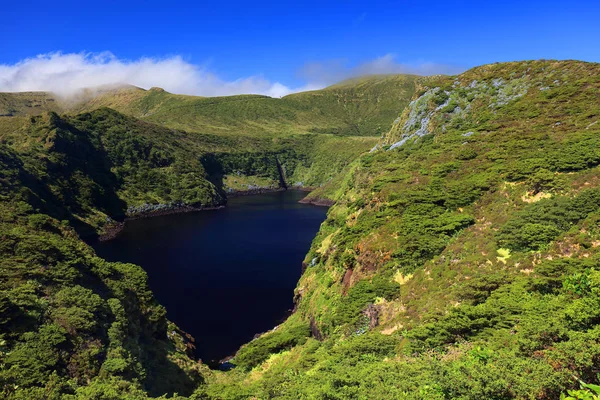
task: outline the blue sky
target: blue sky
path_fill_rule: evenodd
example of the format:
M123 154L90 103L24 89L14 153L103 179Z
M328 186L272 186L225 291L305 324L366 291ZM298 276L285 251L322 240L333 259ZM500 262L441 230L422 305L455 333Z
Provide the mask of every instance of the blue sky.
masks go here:
M491 62L542 58L553 59L576 59L600 62L600 4L594 1L458 1L299 1L295 2L109 1L100 2L62 1L6 1L0 9L0 65L4 65L4 78L0 73L0 89L5 89L27 87L7 84L24 75L22 68L15 71L15 65L38 55L59 52L63 54L85 54L83 65L108 62L89 59L100 53L111 52L110 62L134 63L143 58L163 61L174 57L203 74L210 74L211 85L225 85L250 78L262 80L265 87L278 83L289 89L324 85L357 73L380 72L452 73L474 66ZM197 78L193 92L201 92L202 78ZM253 88L245 85L238 87L230 86L231 92ZM157 71L157 87L166 80Z

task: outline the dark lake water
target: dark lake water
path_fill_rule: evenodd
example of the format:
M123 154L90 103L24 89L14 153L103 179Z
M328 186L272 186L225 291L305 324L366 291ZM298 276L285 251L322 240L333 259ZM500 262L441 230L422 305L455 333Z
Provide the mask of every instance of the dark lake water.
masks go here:
M159 302L167 308L168 318L196 338L197 355L205 361L217 360L232 354L257 333L271 329L282 320L293 306L293 291L301 273L301 263L326 213L327 208L297 203L306 193L295 191L280 192L231 198L226 209L163 216L129 221L121 235L111 241L98 243L94 246L101 257L111 261L131 262L142 266L148 274L150 286Z

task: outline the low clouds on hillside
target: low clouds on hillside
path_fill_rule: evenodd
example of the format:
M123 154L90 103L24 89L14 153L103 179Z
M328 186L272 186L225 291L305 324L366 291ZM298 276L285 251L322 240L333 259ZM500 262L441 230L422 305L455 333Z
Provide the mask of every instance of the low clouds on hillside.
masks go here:
M426 75L441 73L455 73L461 71L457 68L429 63L406 64L396 62L394 56L390 54L356 66L348 66L345 62L338 60L315 63L307 63L300 71L299 76L307 83L299 87L290 87L261 76L250 76L231 81L223 80L215 73L202 66L191 63L178 56L163 58L142 58L131 61L119 59L110 52L95 53L75 53L65 54L57 52L32 57L11 65L0 65L0 92L43 91L51 91L64 96L71 95L82 89L107 85L128 84L144 88L159 87L173 93L207 96L217 96L239 94L260 94L277 97L300 91L318 89L346 78L360 75L390 73L412 73Z
M367 62L352 66L348 61L343 59L309 63L305 64L299 73L299 77L318 86L326 86L340 81L341 80L359 76L381 74L404 74L427 75L445 74L450 75L462 73L465 69L459 66L447 65L423 61L407 63L405 62L398 62L396 56L390 53Z

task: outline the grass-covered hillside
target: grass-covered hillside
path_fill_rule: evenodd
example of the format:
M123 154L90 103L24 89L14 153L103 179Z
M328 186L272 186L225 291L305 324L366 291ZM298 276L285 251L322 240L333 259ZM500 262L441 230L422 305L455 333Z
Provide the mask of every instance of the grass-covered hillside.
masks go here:
M537 61L481 66L456 77L429 78L420 81L417 94L376 150L357 159L328 191L337 199L305 259L306 269L296 289L297 311L282 327L244 346L233 360L239 367L233 374L218 376L205 392L213 398L382 398L449 399L533 398L554 399L583 383L598 384L600 357L600 169L600 65L591 63Z
M360 154L374 146L381 135L387 131L414 93L417 76L405 75L382 75L349 80L324 89L290 95L280 99L254 95L246 95L208 98L172 94L158 88L146 90L131 86L83 91L68 98L60 99L49 93L0 93L0 101L11 105L11 112L4 115L37 115L45 111L65 112L70 118L101 109L108 108L138 120L188 133L194 152L210 163L211 181L224 192L239 191L253 191L292 186L308 188L318 187L330 181L345 167ZM30 99L33 95L46 99L43 107L33 106L22 99ZM0 124L6 130L14 130L14 118L2 118Z
M106 109L72 118L60 117L54 113L13 121L0 137L0 397L22 399L102 398L118 399L129 393L135 398L172 393L190 394L203 381L202 366L189 358L191 343L179 329L167 320L165 308L156 303L148 287L146 273L137 265L106 262L81 240L80 234L100 233L99 228L113 218L120 218L128 211L127 206L154 199L204 204L218 204L221 200L214 187L206 180L200 163L181 159L185 154L185 137L168 137L169 130L136 121Z
M183 205L197 207L209 207L222 204L224 200L215 186L208 181L208 176L199 159L199 152L223 146L221 138L203 136L202 145L198 144L197 135L191 141L187 134L143 122L106 108L70 117L51 113L33 117L0 119L0 145L19 166L19 175L26 180L20 183L7 182L40 212L68 221L82 233L87 234L97 231L112 220L121 220L126 215Z
M81 103L73 109L79 111L108 107L143 120L182 130L223 135L278 136L296 133L329 133L339 135L366 136L379 136L387 131L401 110L405 107L413 93L416 76L404 75L384 75L363 78L345 82L320 90L289 95L280 99L257 95L244 95L207 98L172 94L158 88L147 90L131 87L104 92L88 102Z
M63 102L53 94L45 92L20 92L18 93L0 93L0 117L20 116L29 115L38 115L47 111L53 111L60 112L65 108Z
M145 117L114 105L88 112L0 118L0 317L0 393L7 398L139 399L173 392L196 399L555 399L571 390L570 399L594 399L600 366L600 64L578 62L533 61L482 66L453 77L442 76L416 79L410 104L403 85L396 86L398 105L380 139L369 116L383 103L392 110L394 93L358 95L379 90L369 79L279 99L240 96L239 134L197 129L208 121L225 121L220 98L204 111L167 115L170 93L130 89L129 106L147 98L148 113ZM243 346L231 361L236 367L228 372L212 371L185 355L191 344L165 317L165 310L154 301L139 266L101 261L76 233L100 229L108 219L165 205L220 205L228 191L294 185L319 187L310 196L335 201L305 258L305 270L296 288L296 311L284 324ZM283 130L290 119L262 106L260 119L251 106L254 98L267 104L311 104L313 122L295 113L295 129ZM331 99L346 99L341 108L350 121L363 121L351 135ZM187 108L212 99L176 97ZM260 126L260 135L244 127Z

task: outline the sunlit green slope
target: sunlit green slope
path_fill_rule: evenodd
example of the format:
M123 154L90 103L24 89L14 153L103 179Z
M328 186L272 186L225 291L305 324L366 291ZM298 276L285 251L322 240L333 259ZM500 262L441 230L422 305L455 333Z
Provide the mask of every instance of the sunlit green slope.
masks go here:
M396 117L406 105L413 94L417 77L408 75L381 75L354 79L320 90L294 94L281 99L252 95L205 98L172 94L158 88L145 90L132 86L87 90L62 100L48 93L34 93L57 107L28 107L21 97L28 98L33 94L3 93L1 98L12 105L12 115L34 115L45 110L65 112L73 116L107 107L139 120L190 133L198 133L193 146L200 157L207 152L213 153L218 165L214 170L211 179L226 191L262 190L281 186L318 187L333 179L342 169L360 154L373 147L381 134L388 131ZM15 124L14 118L0 118L0 124L8 130L8 125ZM276 163L282 163L285 177L280 176ZM216 140L220 146L213 146Z
M50 93L44 92L21 92L19 93L0 93L0 117L20 116L29 115L38 115L46 111L53 111L60 112L65 108L60 99Z
M246 345L232 361L249 372L219 376L205 391L213 398L235 398L241 394L262 398L410 398L419 399L556 398L568 388L579 388L579 380L598 384L597 368L600 357L600 169L600 65L591 63L538 61L481 66L456 77L429 78L420 81L416 95L375 151L357 159L328 191L338 202L332 207L306 258L306 269L296 289L297 311L283 326Z
M368 77L345 82L321 90L299 93L279 98L255 95L244 95L206 98L171 94L159 88L154 88L147 91L132 87L104 92L89 102L79 105L75 110L87 110L105 106L138 118L170 127L189 131L227 135L279 136L292 133L331 133L341 135L378 136L387 131L394 119L405 106L413 93L416 76L404 75Z

